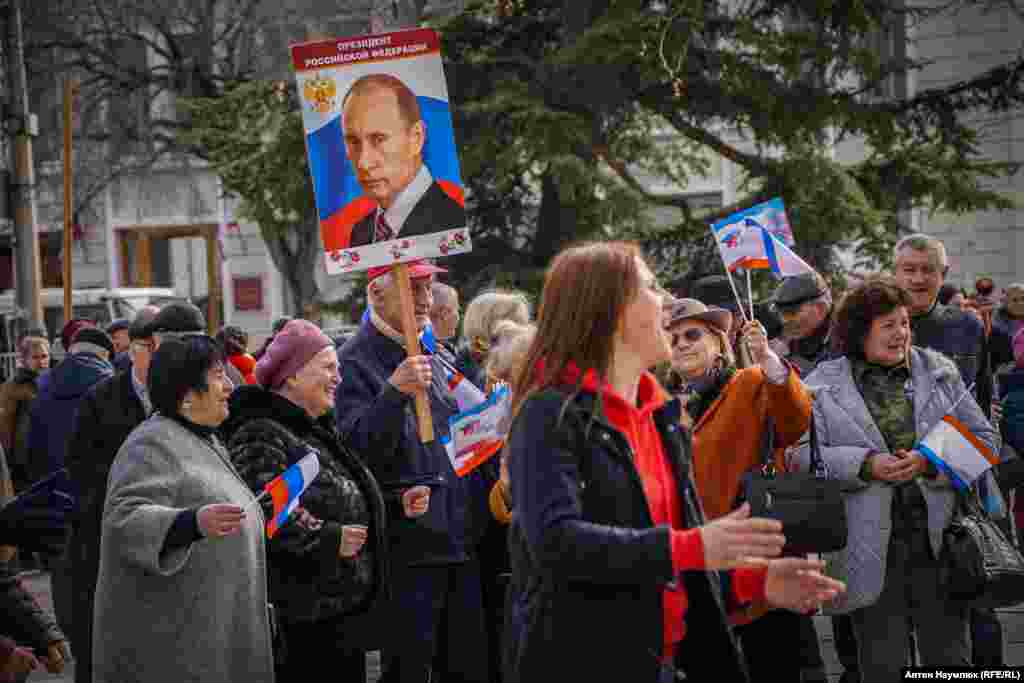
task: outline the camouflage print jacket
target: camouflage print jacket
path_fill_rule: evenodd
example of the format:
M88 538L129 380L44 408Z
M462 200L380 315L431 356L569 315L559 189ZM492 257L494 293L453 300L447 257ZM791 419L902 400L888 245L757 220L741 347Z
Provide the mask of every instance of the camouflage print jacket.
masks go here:
M914 405L914 395L909 365L905 363L892 368L875 365L861 359L853 359L850 364L854 381L874 422L884 439L890 453L912 449L918 438L915 426ZM893 535L908 537L918 533L927 533L927 509L925 500L914 481L893 485L892 522ZM937 473L931 463L925 476L934 479Z
M906 364L891 368L881 367L860 359L851 359L851 369L854 380L869 412L891 452L911 449L916 440L913 405L913 392L909 390L910 371Z

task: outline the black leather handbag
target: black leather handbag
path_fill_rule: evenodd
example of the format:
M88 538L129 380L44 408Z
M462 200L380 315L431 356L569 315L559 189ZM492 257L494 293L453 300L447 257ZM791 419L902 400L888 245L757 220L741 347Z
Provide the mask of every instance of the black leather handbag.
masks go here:
M745 475L742 484L742 497L750 503L752 516L776 519L782 522L786 543L783 551L784 555L836 552L846 547L848 533L846 512L840 481L827 479L827 471L822 460L813 417L810 428L810 473L776 472L774 464L774 425L770 416L766 422L761 467Z
M957 506L952 521L944 532L944 544L942 556L943 584L947 593L952 599L968 603L972 606L993 608L1004 607L1024 602L1024 558L998 525L985 510L976 491L957 492Z

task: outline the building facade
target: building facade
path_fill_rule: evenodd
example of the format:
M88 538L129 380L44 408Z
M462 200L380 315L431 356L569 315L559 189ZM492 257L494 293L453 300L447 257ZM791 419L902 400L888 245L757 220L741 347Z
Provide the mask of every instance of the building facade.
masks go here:
M205 307L216 323L242 326L257 344L280 315L295 315L286 283L275 266L257 226L240 218L239 199L223 192L218 178L203 161L173 153L131 171L106 175L108 163L102 156L75 159L76 201L87 196L87 205L79 208L70 254L74 288L167 287ZM309 40L389 30L408 24L417 3L376 0L340 3L325 0L289 0L270 16L253 18L252 36L260 59L260 78L292 80L289 45ZM32 107L40 119L40 136L36 141L37 175L37 202L43 287L62 287L63 231L63 194L61 81L37 79L31 92ZM165 91L150 97L134 97L106 103L101 114L115 128L118 121L144 128L150 121L177 117L176 94ZM321 260L316 261L316 276L322 300L329 302L347 293L351 281L327 276ZM159 50L136 43L122 48L126 61L159 70L164 62ZM9 237L0 234L0 290L13 288L15 265ZM423 7L423 15L442 15L460 10L463 0L432 0ZM136 147L126 146L121 157L144 156Z

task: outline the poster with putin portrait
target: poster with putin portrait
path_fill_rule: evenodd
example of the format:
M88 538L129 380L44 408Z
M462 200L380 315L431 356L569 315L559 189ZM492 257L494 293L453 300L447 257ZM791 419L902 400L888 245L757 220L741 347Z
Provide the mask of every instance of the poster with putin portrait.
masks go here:
M464 207L464 196L438 34L429 28L403 31L298 44L291 48L303 113L307 148L324 248L327 274L336 275L423 258L433 258L468 252L471 248Z

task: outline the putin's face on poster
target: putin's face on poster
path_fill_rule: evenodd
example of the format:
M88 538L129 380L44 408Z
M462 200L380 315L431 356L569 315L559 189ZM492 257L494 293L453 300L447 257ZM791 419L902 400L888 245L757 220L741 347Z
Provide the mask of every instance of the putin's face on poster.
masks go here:
M397 196L414 180L422 165L422 153L426 131L413 98L413 106L403 106L395 89L382 85L372 85L350 94L345 103L343 113L344 142L358 181L366 194L376 200L383 209L389 209Z

